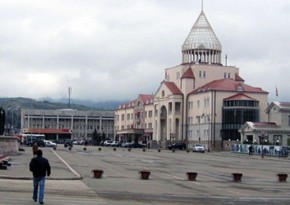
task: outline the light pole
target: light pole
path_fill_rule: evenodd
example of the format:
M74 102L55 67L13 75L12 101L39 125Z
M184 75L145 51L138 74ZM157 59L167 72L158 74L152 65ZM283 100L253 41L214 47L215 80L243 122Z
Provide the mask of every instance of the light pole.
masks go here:
M200 120L201 116L197 116L196 118L198 121L198 126L199 124L198 131L198 138L200 141Z
M207 132L208 138L207 147L208 145L208 152L210 152L210 147L209 149L210 145L209 141L210 137L209 137L211 133L211 125L210 127L211 123L210 114L207 114L205 115L207 119L208 128Z
M7 120L8 121L8 125L7 129L9 129L9 134L12 135L13 135L13 109L10 105L7 109L7 116L9 116L9 110L11 114L10 116L11 116L9 121ZM10 120L10 124L9 122Z
M264 143L268 141L264 138L266 138L266 136L264 132L262 132L261 137L262 149L261 154L261 158L264 158Z

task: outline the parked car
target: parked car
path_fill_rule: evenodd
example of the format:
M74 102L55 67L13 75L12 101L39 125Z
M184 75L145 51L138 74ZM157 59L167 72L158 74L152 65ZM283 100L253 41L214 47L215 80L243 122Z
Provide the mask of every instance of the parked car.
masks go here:
M33 140L31 141L26 143L27 146L32 146L36 143L38 147L45 147L45 143L44 140L38 139Z
M145 145L133 142L133 143L128 144L128 148L145 148Z
M107 141L104 141L103 145L106 146L111 146L111 145L113 141L109 140L105 140Z
M173 149L178 149L182 150L186 149L186 144L181 142L177 142L168 146L168 149L172 150Z
M121 145L121 147L126 148L128 148L131 143L127 142L123 142Z
M73 140L69 139L66 139L64 143L64 147L73 147Z
M57 144L49 140L44 140L46 148L47 147L53 147L57 146Z
M205 148L203 144L194 144L193 147L193 152L200 152L204 153L205 152Z
M120 147L122 143L122 141L113 141L110 146L113 147Z

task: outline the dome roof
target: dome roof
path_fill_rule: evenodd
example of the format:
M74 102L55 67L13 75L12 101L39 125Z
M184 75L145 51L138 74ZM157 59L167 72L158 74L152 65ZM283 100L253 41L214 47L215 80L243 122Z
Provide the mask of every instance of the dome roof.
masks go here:
M182 51L191 50L198 50L203 49L216 50L221 52L222 48L222 47L219 41L209 23L203 11L202 10L198 18L192 28L183 45L182 46Z

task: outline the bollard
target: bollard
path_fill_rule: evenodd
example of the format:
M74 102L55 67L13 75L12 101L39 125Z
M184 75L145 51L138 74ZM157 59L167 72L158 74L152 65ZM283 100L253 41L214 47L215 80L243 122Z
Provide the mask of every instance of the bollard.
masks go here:
M140 179L144 180L148 180L151 173L150 171L146 170L141 170L140 172L139 170Z

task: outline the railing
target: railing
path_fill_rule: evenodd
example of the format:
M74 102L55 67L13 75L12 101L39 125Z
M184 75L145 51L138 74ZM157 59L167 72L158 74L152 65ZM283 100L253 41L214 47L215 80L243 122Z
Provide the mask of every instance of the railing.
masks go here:
M286 146L269 145L253 144L232 144L231 147L231 151L235 153L242 153L249 154L250 146L252 146L252 150L251 154L256 155L262 155L262 150L264 156L269 156L284 157L288 157L289 151L290 151L290 147Z

